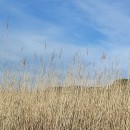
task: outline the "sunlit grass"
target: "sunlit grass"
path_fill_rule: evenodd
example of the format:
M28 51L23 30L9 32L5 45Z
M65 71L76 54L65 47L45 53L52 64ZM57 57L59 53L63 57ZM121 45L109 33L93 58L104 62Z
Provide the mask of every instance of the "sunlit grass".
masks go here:
M0 129L3 130L50 130L48 129L57 130L87 130L101 130L99 129L106 130L130 130L130 93L129 82L125 82L125 85L117 81L113 83L107 81L113 81L120 76L115 66L115 70L110 71L110 67L108 71L106 66L102 66L102 69L95 68L96 63L90 65L91 70L93 70L92 75L88 69L88 65L75 60L75 64L69 65L68 68L65 68L64 77L62 74L62 67L60 68L58 64L54 64L52 56L49 63L44 71L39 70L35 76L28 72L27 71L14 73L7 71L3 73L2 78L0 89ZM26 67L26 62L24 62L23 67ZM103 80L108 82L104 84ZM43 67L39 67L40 69ZM108 76L108 80L106 80Z
M58 54L53 51L50 58L48 58L48 61L41 62L36 66L37 62L35 63L29 64L26 58L22 59L17 67L12 66L12 68L6 69L4 67L4 58L3 56L1 65L0 92L0 130L130 130L130 82L128 79L122 80L122 72L121 68L116 60L110 62L105 53L104 53L95 61L92 60L86 61L82 58L78 52L74 56L70 62L70 59L65 61L62 57L62 48ZM45 46L44 50L47 50L46 44ZM87 57L89 54L88 49L87 51ZM3 50L3 55L5 52Z

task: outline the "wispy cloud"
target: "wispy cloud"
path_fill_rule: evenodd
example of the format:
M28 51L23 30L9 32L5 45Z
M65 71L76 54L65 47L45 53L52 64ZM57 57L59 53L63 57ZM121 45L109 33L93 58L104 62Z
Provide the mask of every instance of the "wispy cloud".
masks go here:
M78 50L85 54L88 49L92 59L93 58L99 56L102 52L107 51L108 55L112 57L116 55L122 59L129 59L130 49L129 41L130 35L130 21L128 9L121 5L128 2L124 1L119 3L114 2L113 4L105 0L98 2L95 0L92 1L88 0L74 0L70 2L62 1L63 2L57 1L58 2L44 1L40 0L39 4L34 1L31 2L27 1L17 2L19 1L14 0L11 2L8 0L4 0L6 1L1 1L0 8L0 15L4 17L0 21L0 26L5 24L6 18L9 14L9 29L6 50L7 55L7 59L13 61L18 61L20 56L19 55L20 48L24 48L24 56L32 56L36 52L41 56L48 54L49 55L54 49L59 51L61 47L67 58L68 57L73 54ZM0 52L2 52L3 36L0 39ZM46 42L48 50L45 53L44 46ZM3 27L1 35L2 36L4 32L4 28Z
M112 4L107 1L103 0L99 2L98 2L95 0L91 1L89 0L83 1L85 0L76 0L76 2L75 3L78 8L80 8L80 9L84 15L84 17L91 23L91 27L92 26L98 30L102 33L107 37L108 45L117 47L119 45L128 45L129 43L130 31L130 18L126 11L124 7L121 7L121 5L117 3L113 4L115 3ZM124 3L124 1L121 2Z

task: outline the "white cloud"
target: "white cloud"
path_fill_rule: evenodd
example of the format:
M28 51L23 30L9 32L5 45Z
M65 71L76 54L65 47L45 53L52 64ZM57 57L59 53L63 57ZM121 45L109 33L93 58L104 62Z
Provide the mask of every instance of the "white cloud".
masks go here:
M91 22L91 25L106 36L109 43L107 43L108 45L115 44L115 48L118 45L125 45L129 44L130 31L130 18L126 12L125 13L125 9L120 6L120 4L111 4L106 1L103 0L99 2L100 1L92 0L94 1L86 0L88 1L82 0L76 0L75 5L82 10L82 12L87 19L88 20Z
M21 25L25 28L21 28L17 27L11 30L9 27L9 29L8 40L6 48L6 59L10 61L18 61L20 56L20 50L23 46L24 48L23 52L24 54L22 55L29 56L33 56L36 51L39 56L49 55L55 48L56 52L62 48L65 57L69 58L71 54L72 56L77 50L81 51L83 57L85 60L85 55L84 55L87 51L88 49L90 55L89 59L95 59L99 56L100 56L102 52L107 51L108 55L112 57L116 55L120 58L119 59L127 61L129 57L130 51L129 47L130 27L130 19L127 13L125 13L125 12L120 5L111 5L105 1L98 2L95 0L92 1L88 0L76 0L75 4L77 8L81 10L82 13L80 18L78 17L76 18L85 24L89 21L91 21L88 23L107 37L105 40L100 41L100 43L96 43L91 45L91 43L86 43L86 46L80 45L80 42L77 46L75 43L71 42L66 42L66 36L63 35L65 35L68 28L56 26L56 25L44 20L39 19L20 8L17 7L13 8L13 6L9 7L8 10L13 15L20 21L21 21ZM46 41L47 47L47 51L44 51L44 45ZM0 48L0 53L2 50L2 48ZM109 48L107 49L105 51L105 48ZM59 39L61 38L62 40Z

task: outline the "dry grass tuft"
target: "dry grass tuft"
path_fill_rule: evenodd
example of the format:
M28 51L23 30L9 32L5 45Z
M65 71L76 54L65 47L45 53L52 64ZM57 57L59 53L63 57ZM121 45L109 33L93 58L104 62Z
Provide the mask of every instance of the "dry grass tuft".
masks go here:
M17 71L11 71L7 70L3 71L3 64L4 62L2 58L0 81L0 130L130 130L130 84L125 80L114 80L121 77L121 72L118 66L117 61L115 64L112 62L110 67L110 62L106 62L106 53L102 55L97 62L82 62L78 53L74 56L70 65L64 66L62 57L63 53L61 49L57 58L54 50L52 54L49 61L44 64L41 61L41 66L37 67L41 69L36 70L31 65L28 68L28 62L26 58L21 62L23 64L19 66ZM47 51L46 43L45 45L45 51ZM114 84L110 82L115 81ZM87 57L88 55L88 49L87 51Z
M89 79L85 78L85 70L81 68L82 64L76 66L75 69L67 69L66 75L64 79L61 75L63 71L54 70L51 62L50 68L47 68L43 76L40 71L36 71L38 72L35 78L29 73L24 72L24 73L13 74L7 71L3 75L0 88L0 129L3 130L130 130L130 91L129 82L122 83L123 80L116 80L113 84L105 86L101 85L101 81L105 80L104 73L107 74L103 69L101 74L100 71L98 76L96 70L95 74L94 79L93 85L89 86L88 83ZM79 83L83 85L74 85ZM108 75L110 76L110 72ZM22 76L19 78L17 77Z
M128 86L125 91L121 91L121 88L118 86L115 87L118 89L113 89L112 86L105 88L88 88L76 87L78 88L73 87L53 88L46 88L34 90L29 91L22 89L18 91L10 89L3 91L1 87L0 96L0 129L3 130L50 130L48 129L57 130L87 130L85 129L97 130L101 129L106 130L130 130L130 107L129 109L130 103L130 90ZM39 84L41 88L43 84Z

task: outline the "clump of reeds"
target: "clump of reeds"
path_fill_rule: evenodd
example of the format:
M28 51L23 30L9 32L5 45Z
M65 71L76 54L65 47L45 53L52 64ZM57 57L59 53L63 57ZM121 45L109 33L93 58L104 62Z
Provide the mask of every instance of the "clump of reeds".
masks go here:
M27 69L22 69L16 73L14 73L7 71L2 74L2 79L0 87L0 129L3 130L50 130L48 129L57 130L80 130L80 129L84 130L88 129L95 130L103 129L104 130L125 130L130 129L130 91L129 84L124 85L119 83L109 83L108 81L115 80L113 76L120 76L116 68L111 72L110 67L108 71L106 66L103 70L103 68L96 68L96 63L92 64L83 64L77 60L79 62L76 62L76 56L73 64L68 66L68 68L64 68L65 73L62 74L63 67L53 61L56 58L54 57L54 51L46 68L44 65L44 70L37 71L37 74L30 73L25 66L27 62L24 61L23 68ZM91 73L88 68L94 71ZM106 85L103 81L107 82ZM91 83L89 82L91 78ZM42 67L39 68L42 69Z
M107 61L106 56L104 53L96 62L91 60L89 62L85 61L81 58L79 53L75 54L69 65L68 63L69 59L64 67L64 60L62 57L62 48L58 55L54 50L51 56L49 61L42 62L40 58L40 66L35 66L35 64L28 64L27 58L24 58L18 67L16 71L12 71L9 69L2 71L1 75L0 86L0 130L130 130L130 86L129 82L121 83L117 79L121 78L121 71L117 63ZM45 44L45 51L47 48ZM88 56L88 50L87 53Z

